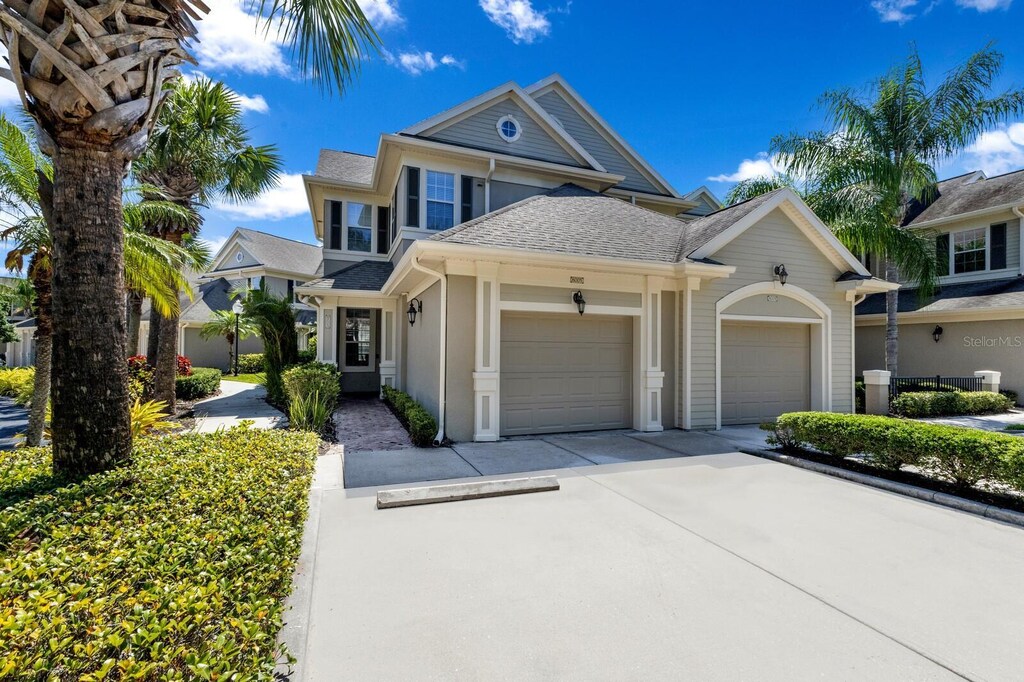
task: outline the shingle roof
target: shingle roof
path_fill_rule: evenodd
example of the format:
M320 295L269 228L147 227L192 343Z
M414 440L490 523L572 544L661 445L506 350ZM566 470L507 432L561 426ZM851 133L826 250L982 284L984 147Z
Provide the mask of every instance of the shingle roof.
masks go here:
M941 181L937 186L937 197L928 205L922 209L920 205L912 207L909 219L904 224L914 225L989 208L993 208L1013 203L1024 204L1024 169L985 179L975 179L977 171Z
M1009 279L994 280L942 286L938 293L929 299L920 299L917 289L900 289L898 299L898 312L934 312L1015 306L1024 306L1024 276ZM872 294L856 307L856 315L879 314L886 312L885 294Z
M685 232L679 244L679 258L685 257L706 244L730 227L785 189L778 189L719 210L697 219L686 222Z
M231 309L233 302L229 294L236 284L241 282L237 280L233 282L221 277L201 284L196 288L194 300L187 307L183 307L180 317L180 321L191 322L207 322L212 318L214 311Z
M375 161L375 157L350 152L321 149L315 175L329 179L353 183L371 184Z
M316 275L322 260L322 252L320 246L297 241L258 231L245 228L237 228L239 243L258 263L266 268L303 274L312 277ZM226 267L212 272L230 272L238 269L234 267Z
M673 263L677 261L679 240L689 225L675 218L567 183L548 192L530 197L432 236L431 240L462 244L511 248L578 255Z
M372 291L379 291L393 271L393 266L390 262L370 261L362 261L351 265L326 276L304 284L303 287L322 289Z

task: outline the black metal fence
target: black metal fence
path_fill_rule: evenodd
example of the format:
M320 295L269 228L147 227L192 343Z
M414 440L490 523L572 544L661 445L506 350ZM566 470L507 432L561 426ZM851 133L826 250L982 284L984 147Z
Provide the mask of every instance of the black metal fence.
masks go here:
M911 392L934 391L942 392L982 391L982 377L946 377L937 375L932 377L891 377L889 387L890 401L902 393Z

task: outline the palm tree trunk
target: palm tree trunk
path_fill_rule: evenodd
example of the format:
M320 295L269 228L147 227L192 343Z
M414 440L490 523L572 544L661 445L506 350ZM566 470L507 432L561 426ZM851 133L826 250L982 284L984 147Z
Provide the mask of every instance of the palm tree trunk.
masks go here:
M52 346L52 319L51 272L48 266L38 264L38 251L29 267L33 286L36 292L35 308L36 328L34 335L36 346L35 372L26 438L26 445L33 447L40 446L45 426L45 418L50 396Z
M886 293L886 321L885 354L886 368L893 376L897 376L898 358L898 290L891 290ZM885 279L890 282L899 282L899 275L897 267L891 259L886 259L885 266Z
M53 471L57 475L86 476L129 460L132 446L126 353L126 335L123 245L122 182L127 163L124 156L83 143L77 146L57 145L53 155L55 175L54 190L53 271L52 404Z
M127 306L128 324L128 351L129 355L136 355L139 351L140 331L140 327L143 299L143 294L131 290L128 294Z
M158 359L159 334L161 318L154 308L151 300L149 326L147 340L147 362L151 367L155 367Z
M160 316L160 323L158 335L157 358L154 368L154 377L152 393L152 400L165 402L169 413L173 415L175 407L175 383L177 367L179 313L175 311L168 316Z

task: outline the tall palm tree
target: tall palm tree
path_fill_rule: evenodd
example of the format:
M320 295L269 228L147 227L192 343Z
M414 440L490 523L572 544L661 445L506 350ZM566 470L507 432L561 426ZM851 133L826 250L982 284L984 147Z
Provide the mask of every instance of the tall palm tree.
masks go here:
M919 54L913 49L905 62L880 78L865 93L847 89L825 92L820 101L827 114L829 129L806 135L779 136L773 140L772 151L786 161L786 176L756 179L738 186L728 196L734 202L786 185L798 184L809 204L846 246L856 253L875 253L883 259L886 280L914 282L924 296L932 293L938 277L935 244L930 235L904 229L912 203L933 200L937 184L936 165L965 151L984 131L1024 112L1024 90L1016 89L992 96L993 83L1002 68L1002 56L989 45L946 74L937 86L929 90ZM898 290L887 291L886 370L898 373Z
M251 336L258 334L259 330L255 322L246 315L239 315L237 319L235 314L229 310L219 310L214 312L214 317L203 325L200 331L200 336L205 340L216 338L225 338L228 348L228 369L234 367L234 346L236 339L236 328L237 330L237 340L240 341Z
M201 78L196 80L180 82L167 100L145 152L133 165L133 173L142 181L158 189L162 199L172 202L188 210L194 218L189 221L155 221L148 226L152 233L176 244L195 232L201 223L199 208L220 197L236 201L251 200L277 184L281 168L281 160L274 146L255 146L251 144L237 95L221 83ZM156 344L150 348L150 361L154 366L153 399L166 402L173 411L175 399L175 381L178 332L177 312L159 319Z
M167 91L164 86L178 77L175 66L192 61L184 42L197 34L193 22L209 11L203 0L134 0L127 2L98 0L2 0L0 40L8 49L11 68L0 72L14 82L27 112L37 121L42 150L53 157L56 173L53 196L54 317L60 321L53 338L53 460L56 473L84 476L130 458L129 397L126 371L122 369L126 337L124 288L121 276L124 247L121 206L121 182L129 162L143 151ZM358 4L351 0L250 0L249 4L290 47L300 68L324 88L344 90L366 54L380 43ZM110 292L110 296L95 296L96 290Z
M53 248L51 236L53 168L35 148L31 136L0 113L0 239L12 241L12 246L5 259L6 267L17 272L25 271L34 291L33 310L35 317L36 368L27 435L27 445L38 445L42 436L51 378L51 354L53 327L52 306ZM181 263L199 265L204 261L192 261L192 254L142 232L140 223L158 216L184 215L184 210L169 202L144 202L124 204L126 236L124 279L128 285L148 292L159 309L170 310L177 305L177 296L168 283L179 272Z

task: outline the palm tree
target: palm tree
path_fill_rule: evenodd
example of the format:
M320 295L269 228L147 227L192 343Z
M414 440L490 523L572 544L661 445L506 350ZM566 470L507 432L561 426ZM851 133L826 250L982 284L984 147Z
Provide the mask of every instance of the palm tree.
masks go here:
M282 162L274 146L251 146L237 95L221 83L201 78L196 80L181 82L167 100L146 151L133 165L133 173L142 181L158 189L161 197L188 210L195 219L188 221L155 221L148 226L152 233L176 244L195 232L201 223L198 209L218 197L239 201L251 200L277 184ZM173 411L175 398L175 380L178 334L178 316L174 313L160 318L157 329L157 342L149 351L150 363L154 365L153 400L166 402Z
M50 389L53 324L52 309L53 248L51 234L53 168L35 148L31 136L0 113L0 213L0 238L14 242L5 259L6 268L20 272L24 269L34 291L33 310L35 316L36 368L26 441L28 445L38 445L42 436ZM128 285L146 290L159 308L169 310L177 306L177 295L167 283L180 271L180 263L199 264L203 261L193 261L191 254L141 232L139 224L141 218L151 219L155 216L182 214L182 209L168 202L128 202L124 207L126 230L125 266L124 278Z
M193 21L209 10L202 0L133 0L129 2L98 0L2 0L0 40L8 49L11 68L0 72L15 83L23 104L38 125L41 149L53 158L56 171L53 196L54 317L60 322L53 336L53 463L56 474L86 475L129 459L131 447L127 375L122 362L125 352L125 293L121 276L124 253L120 185L129 162L143 152L167 91L164 87L178 76L175 66L191 60L184 43L197 34ZM344 90L368 53L380 43L357 2L312 0L252 0L247 2L290 47L301 69L325 88Z
M229 369L234 366L234 346L236 339L236 324L237 326L237 339L240 341L259 333L257 325L246 315L239 315L237 319L234 313L229 310L219 310L214 312L214 318L204 324L200 331L200 337L206 340L220 336L226 340L228 347Z
M858 93L849 89L826 92L821 99L831 129L806 135L779 136L772 142L772 151L786 161L786 176L756 179L739 185L728 196L734 202L786 185L796 184L810 205L846 246L856 253L876 253L883 261L888 282L913 281L925 297L933 291L938 278L935 245L931 235L903 229L913 202L929 202L935 195L937 180L935 166L967 149L985 130L1024 112L1024 89L991 96L993 82L1001 70L1003 56L988 45L947 74L935 89L928 90L919 54L913 49L906 62L877 80L868 92ZM887 291L886 369L896 374L898 366L898 290Z
M256 327L264 345L264 359L265 383L268 399L275 404L284 404L285 396L282 374L285 367L298 362L298 348L294 310L289 301L268 291L264 285L257 289L246 291L243 301L244 315L249 318Z

